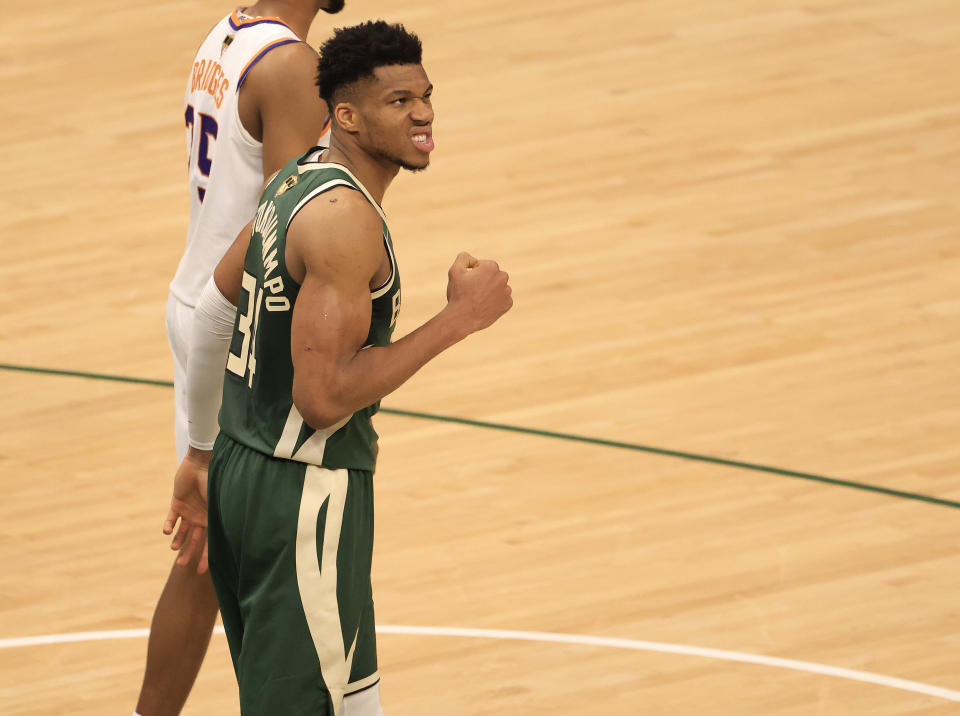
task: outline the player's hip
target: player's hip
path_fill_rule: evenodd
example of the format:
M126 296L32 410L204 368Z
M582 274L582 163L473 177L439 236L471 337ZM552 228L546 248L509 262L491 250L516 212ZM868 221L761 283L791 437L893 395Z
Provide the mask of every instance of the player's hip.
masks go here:
M350 560L337 559L342 569L361 578L369 573L373 536L373 477L370 471L346 469L334 470L290 460L275 458L246 446L222 432L216 441L210 466L208 483L211 527L221 530L230 542L244 544L244 551L251 559L268 558L280 550L310 547L309 540L314 538L313 551L323 550L323 543L336 543L335 555L343 551L351 556Z

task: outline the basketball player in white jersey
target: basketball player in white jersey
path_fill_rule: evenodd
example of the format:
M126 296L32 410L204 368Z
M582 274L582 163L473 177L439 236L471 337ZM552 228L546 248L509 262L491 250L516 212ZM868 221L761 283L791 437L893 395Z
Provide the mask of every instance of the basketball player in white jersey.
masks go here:
M318 54L304 42L317 12L337 13L344 7L344 0L261 0L250 6L234 10L213 27L197 52L187 83L184 115L188 144L190 215L186 249L170 287L166 318L167 332L174 360L175 426L178 461L188 452L185 381L193 307L213 270L242 227L253 217L264 181L291 158L328 141L327 109L314 88ZM135 716L176 716L181 711L205 655L217 613L217 601L204 559L188 564L181 558L176 561L157 605L151 628L144 679Z

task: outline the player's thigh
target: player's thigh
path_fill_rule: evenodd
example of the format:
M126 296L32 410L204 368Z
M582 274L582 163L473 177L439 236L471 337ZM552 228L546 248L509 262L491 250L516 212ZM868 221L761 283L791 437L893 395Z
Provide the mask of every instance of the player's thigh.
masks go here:
M373 533L372 477L368 474L334 470L276 460L279 471L266 483L259 504L271 504L249 527L240 570L250 577L250 585L241 585L240 599L245 608L245 639L240 668L248 689L241 688L241 702L253 705L252 713L319 713L340 704L346 693L375 683L378 677L370 575Z
M207 538L209 571L215 590L234 667L237 672L243 636L243 623L238 595L239 579L239 565L230 540L234 535L228 534L221 512L223 500L230 500L229 489L237 490L235 486L227 488L228 494L224 494L222 477L225 472L229 473L243 468L242 462L238 463L239 452L223 450L222 442L218 437L208 473L208 525Z
M366 472L355 477L345 470L332 471L263 455L219 436L210 469L210 561L218 591L239 605L239 625L227 626L229 608L222 608L232 648L242 634L235 657L243 714L330 713L354 684L358 690L376 682L376 653L370 581L370 558L372 551L372 477Z

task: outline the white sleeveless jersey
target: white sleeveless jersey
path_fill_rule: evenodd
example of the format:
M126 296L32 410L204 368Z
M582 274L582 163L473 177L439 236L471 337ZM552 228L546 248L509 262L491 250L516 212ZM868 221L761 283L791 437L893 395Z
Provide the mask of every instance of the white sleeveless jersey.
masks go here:
M194 307L201 292L216 266L239 232L255 214L263 185L262 144L254 139L243 127L238 114L239 91L249 71L272 49L302 40L281 19L272 17L248 17L236 10L218 23L207 36L197 53L187 85L185 99L185 117L189 166L190 215L186 248L170 287L171 292L179 301ZM329 142L329 135L324 126L323 143Z

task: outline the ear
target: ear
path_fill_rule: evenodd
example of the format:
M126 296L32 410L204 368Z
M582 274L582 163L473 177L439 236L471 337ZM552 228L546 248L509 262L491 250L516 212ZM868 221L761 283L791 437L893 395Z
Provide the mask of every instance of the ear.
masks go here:
M349 102L340 102L335 107L333 113L333 118L340 127L347 132L352 134L360 132L362 122L362 118L356 106Z

